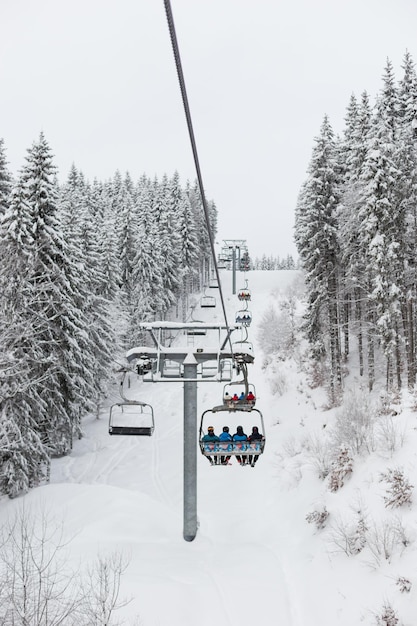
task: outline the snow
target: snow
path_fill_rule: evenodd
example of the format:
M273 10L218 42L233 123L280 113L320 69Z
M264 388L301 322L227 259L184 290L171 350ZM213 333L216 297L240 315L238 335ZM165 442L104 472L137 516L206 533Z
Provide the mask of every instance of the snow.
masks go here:
M240 626L244 623L266 626L348 626L374 624L388 601L401 616L404 626L415 624L416 588L402 594L395 583L400 575L413 582L416 570L416 539L415 505L391 512L383 505L386 488L378 476L389 467L403 467L411 483L417 485L415 415L406 399L399 409L398 424L405 441L396 451L376 449L368 455L354 456L352 474L338 492L330 492L327 481L318 476L314 442L319 443L338 411L325 411L326 395L322 388L312 390L293 359L264 368L264 358L257 345L257 328L265 312L279 300L299 277L296 271L264 271L238 275L238 289L247 276L253 300L249 304L254 320L247 332L254 347L255 362L247 367L257 395L256 408L261 410L265 421L266 447L255 468L238 466L234 458L228 467L212 467L202 455L198 455L198 535L192 543L183 540L182 382L148 384L132 376L128 396L153 405L156 427L153 437L112 437L108 435L108 406L97 419L90 415L84 422L85 438L76 442L70 456L52 461L51 482L16 500L2 499L0 524L24 503L34 513L43 508L57 525L62 519L66 535L71 538L71 563L84 569L97 555L117 551L127 555L130 561L122 580L122 596L133 600L116 614L130 625L138 615L142 626ZM337 546L337 531L354 523L359 511L367 516L368 524L382 529L385 520L400 520L411 545L395 544L390 559L376 558L369 547L359 554L348 556ZM209 383L198 382L198 414L221 403L224 383ZM231 292L231 272L221 271L226 307L231 320L241 304ZM307 513L325 508L329 511L329 522L322 531L306 521ZM221 307L198 311L205 322L222 323ZM252 425L250 414L239 417L247 432ZM120 401L116 379L109 403ZM194 338L197 346L213 340L208 336ZM281 377L284 394L272 393Z

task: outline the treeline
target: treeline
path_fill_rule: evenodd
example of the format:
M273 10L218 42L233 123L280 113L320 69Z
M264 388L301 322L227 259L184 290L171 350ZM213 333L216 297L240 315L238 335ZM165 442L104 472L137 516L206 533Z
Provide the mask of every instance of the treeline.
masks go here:
M292 256L288 254L286 257L281 259L279 256L267 255L263 254L262 257L255 257L255 259L252 263L251 269L256 270L288 270L297 269L297 265Z
M370 391L375 384L377 366L382 367L388 389L400 389L404 382L412 389L416 383L417 207L417 78L411 55L407 52L403 59L401 79L396 83L392 63L388 60L382 76L382 88L372 107L367 91L358 98L352 95L346 111L344 135L335 138L329 119L325 116L313 150L306 180L300 191L296 213L296 241L306 280L308 299L306 329L313 357L318 365L324 365L332 401L337 401L342 385L342 362L348 356L354 341L359 374L365 378Z
M208 235L197 184L181 187L178 175L151 180L145 174L135 183L127 173L123 178L118 171L111 180L90 183L73 165L65 184L59 185L50 147L42 134L28 151L25 163L15 180L8 170L4 142L0 139L0 493L14 496L48 478L51 457L66 454L71 450L74 438L82 435L81 417L88 412L97 410L116 355L128 347L145 341L138 328L139 322L185 316L188 295L208 281L210 249ZM212 201L209 205L212 230L216 233L217 213Z

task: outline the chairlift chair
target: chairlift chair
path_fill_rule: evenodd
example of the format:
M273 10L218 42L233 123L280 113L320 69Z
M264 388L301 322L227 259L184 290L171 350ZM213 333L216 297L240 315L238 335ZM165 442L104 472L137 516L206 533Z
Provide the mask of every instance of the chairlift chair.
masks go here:
M250 301L251 299L251 293L249 289L244 288L238 291L238 299L241 301Z
M201 297L200 304L201 308L215 308L216 306L216 298L212 296L209 296L205 295Z
M128 435L151 436L155 429L154 414L152 406L142 401L127 398L124 393L124 385L127 375L128 385L130 388L130 376L131 370L125 368L119 389L122 401L112 405L110 409L108 430L110 435ZM141 368L145 362L150 361L151 367L148 371L152 371L152 363L149 359L142 359L138 362L137 367Z
M223 391L223 404L228 407L229 410L239 410L250 411L255 406L256 400L256 392L255 387L252 383L248 383L244 380L238 380L225 385ZM243 392L245 399L232 400L232 399L236 393L239 399ZM247 399L248 394L250 399L248 401ZM251 399L252 395L254 399Z
M252 319L252 315L250 311L246 309L241 310L237 311L235 320L236 322L241 324L244 326L250 326Z
M109 418L109 435L129 435L150 436L153 434L155 426L153 408L148 404L138 401L125 401L112 405Z
M242 409L230 409L225 406L218 406L203 412L201 419L199 433L199 444L202 455L208 457L218 459L220 462L220 457L231 456L256 457L263 454L266 443L263 417L261 412L253 407L250 411ZM263 436L262 440L257 440L252 442L246 441L221 441L215 442L203 441L203 437L207 431L208 425L213 425L215 434L220 435L224 426L229 426L229 431L231 435L238 424L243 426L244 432L249 436L253 426L257 426L259 431Z

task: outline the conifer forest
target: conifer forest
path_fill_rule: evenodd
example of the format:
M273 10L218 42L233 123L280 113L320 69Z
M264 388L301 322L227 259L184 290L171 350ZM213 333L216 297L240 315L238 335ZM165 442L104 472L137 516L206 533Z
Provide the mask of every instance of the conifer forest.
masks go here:
M81 418L88 412L98 412L108 382L117 367L117 358L129 347L146 341L138 329L138 322L166 319L184 320L189 310L189 296L207 281L210 257L207 232L197 184L181 187L178 174L152 180L144 175L137 182L117 172L111 180L89 182L73 165L65 183L59 185L51 149L43 133L28 150L24 165L15 179L8 170L5 142L0 142L0 290L1 296L0 351L0 492L13 497L48 479L51 458L71 452L74 439L82 436ZM216 232L216 207L211 201L209 206L212 230Z
M352 95L346 111L344 132L336 137L329 120L325 115L313 149L306 180L300 191L296 209L295 238L305 276L307 295L307 309L305 328L315 365L317 381L328 384L332 404L337 404L340 398L344 368L348 355L354 358L369 390L374 386L377 368L382 369L388 391L396 391L403 387L413 388L416 382L417 275L416 254L417 226L417 79L411 56L407 51L403 58L403 74L397 83L391 62L387 61L382 78L382 87L372 106L369 94L365 90L360 97Z

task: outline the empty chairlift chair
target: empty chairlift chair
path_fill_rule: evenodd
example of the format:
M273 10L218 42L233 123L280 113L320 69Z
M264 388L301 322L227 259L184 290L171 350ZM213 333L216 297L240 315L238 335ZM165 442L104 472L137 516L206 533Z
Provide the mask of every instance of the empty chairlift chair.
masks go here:
M153 409L150 405L139 401L124 401L111 406L109 421L109 435L129 435L150 436L153 434L155 426Z
M200 304L201 308L215 308L216 306L216 298L212 296L208 296L204 295L201 299Z

